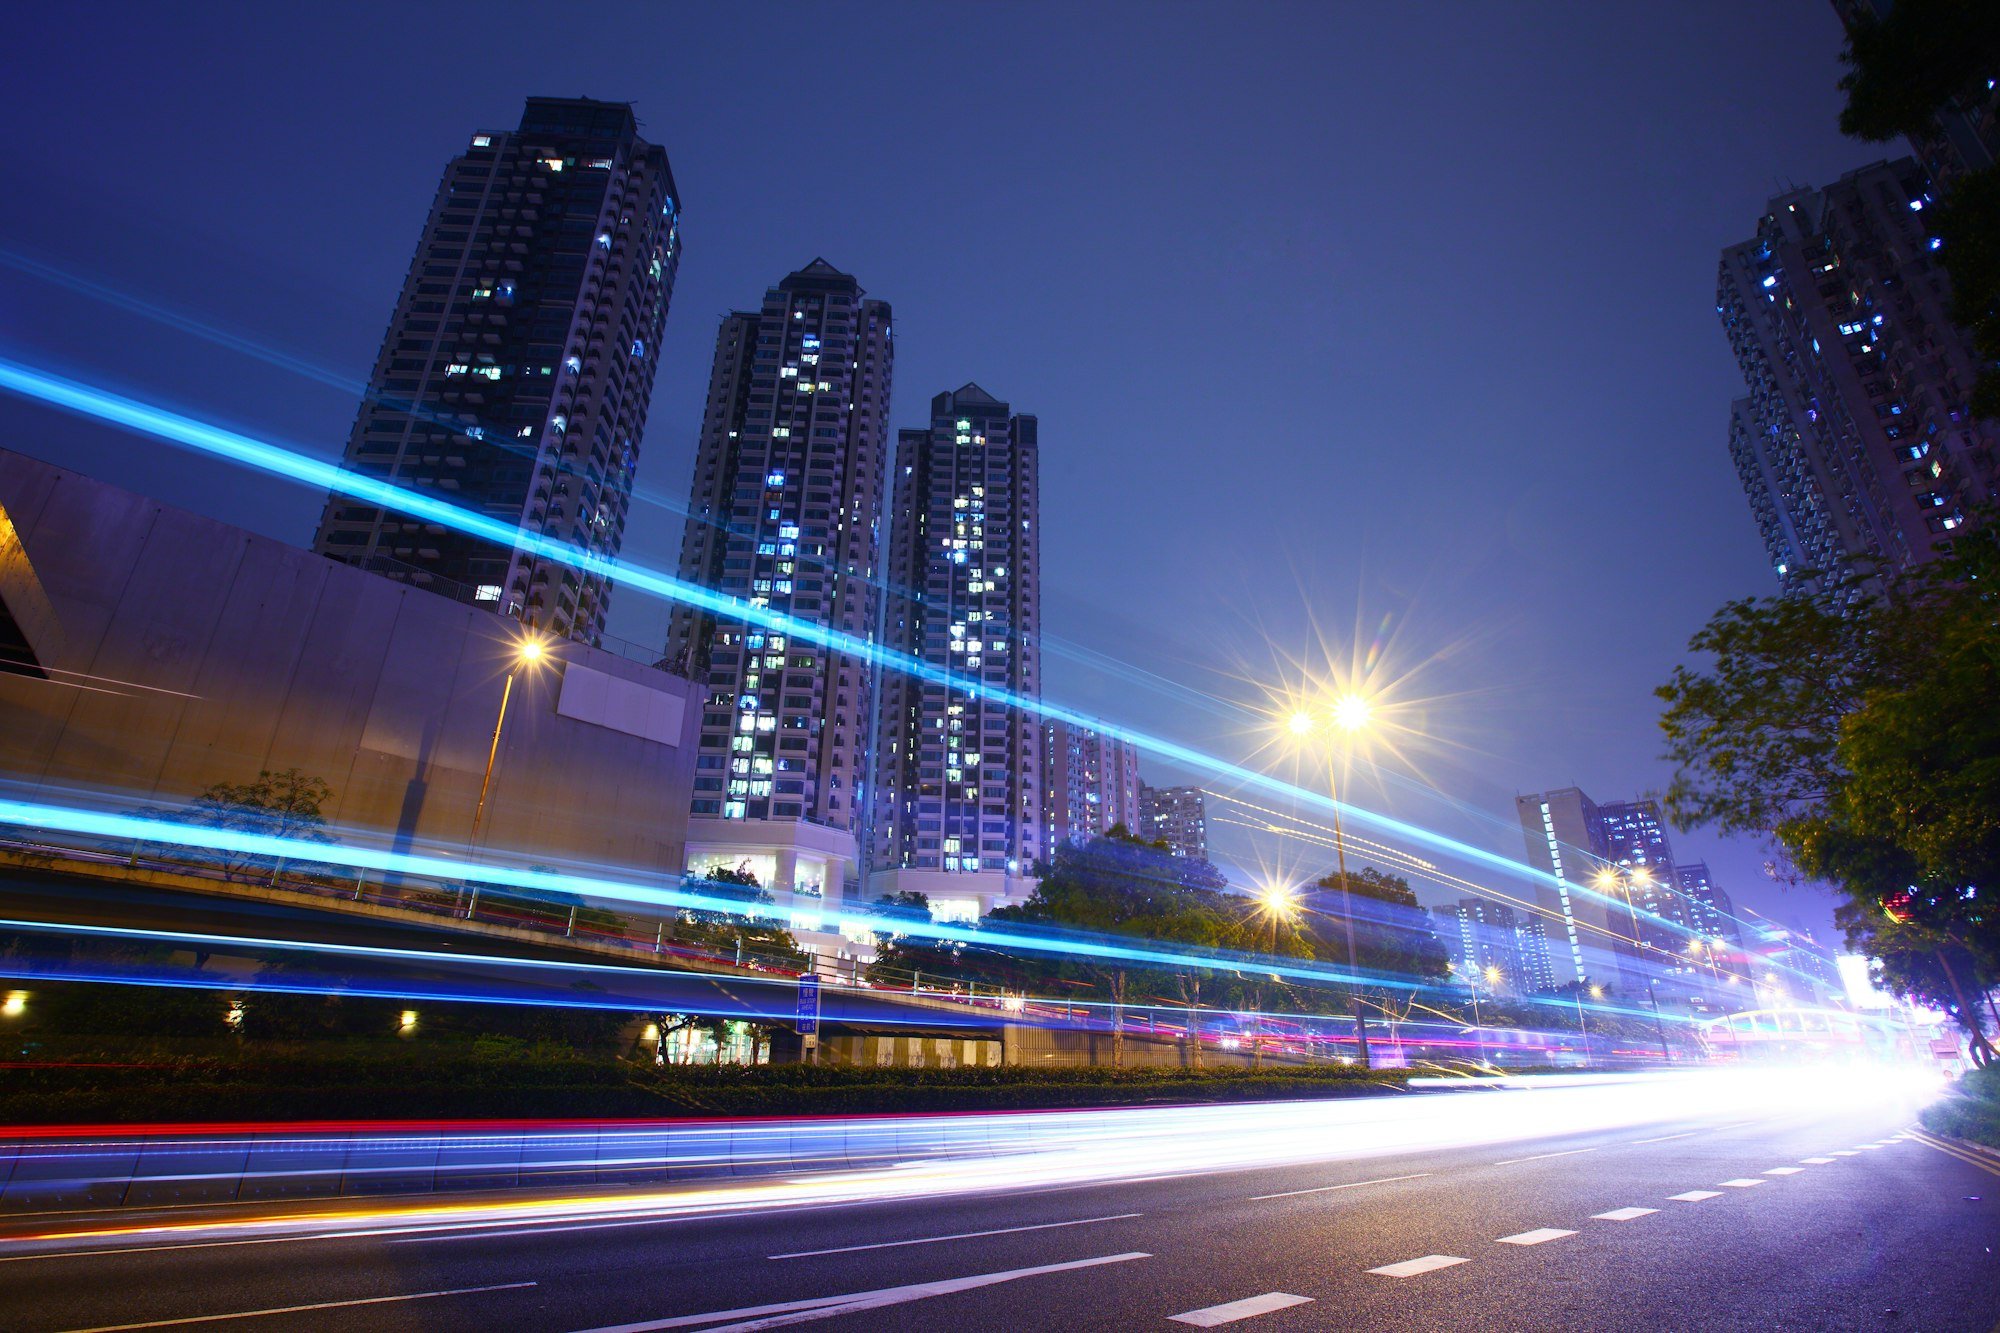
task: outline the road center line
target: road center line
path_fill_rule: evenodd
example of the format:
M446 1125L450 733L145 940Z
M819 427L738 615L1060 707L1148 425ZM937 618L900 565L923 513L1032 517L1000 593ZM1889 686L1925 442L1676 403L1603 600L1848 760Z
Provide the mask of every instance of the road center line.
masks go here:
M1618 1222L1627 1222L1658 1212L1656 1209L1639 1207L1625 1207L1594 1215L1592 1219Z
M1782 1166L1767 1169L1760 1174L1770 1176L1787 1176L1802 1173L1804 1168L1800 1166Z
M1466 1258L1440 1254L1435 1254L1373 1268L1366 1270L1371 1273L1401 1278L1419 1275L1447 1267L1469 1262Z
M1500 1243L1523 1246L1531 1246L1577 1234L1575 1231L1555 1228L1542 1228L1499 1238L1496 1243Z
M1766 1181L1756 1178L1734 1178L1719 1183L1724 1187L1737 1188L1747 1188L1761 1185Z
M1252 1197L1251 1201L1259 1201L1336 1191L1383 1183L1393 1183L1427 1177L1432 1173L1416 1173L1409 1175L1377 1179L1282 1192Z
M95 1327L70 1331L70 1333L124 1333L129 1330L140 1330L344 1308L534 1287L538 1285L534 1280L503 1284L306 1304L257 1310L195 1316Z
M1817 1157L1810 1157L1800 1160L1805 1163L1811 1165L1816 1165L1833 1164L1835 1159L1831 1157L1819 1156Z
M1123 1214L995 1229L968 1233L959 1233L905 1240L871 1243L799 1252L789 1252L766 1256L772 1260L784 1260L926 1244L1078 1226L1140 1217L1144 1214L1135 1212Z
M1169 1317L1170 1321L1201 1327L1215 1327L1302 1304L1312 1302L1313 1298L1278 1292L1271 1293L1187 1312Z
M1574 1155L1596 1151L1596 1148L1583 1148L1536 1155L1517 1159L1509 1159L1494 1163L1495 1166L1518 1164Z
M1635 1146L1654 1144L1693 1136L1702 1131L1688 1131L1679 1133L1633 1141Z
M1691 1190L1668 1197L1674 1201L1697 1202L1722 1196L1718 1191L1706 1190Z
M601 1327L587 1333L653 1333L657 1330L711 1326L707 1333L728 1333L834 1317L988 1286L1024 1278L1151 1258L1148 1252L1127 1252L1081 1260L825 1297Z

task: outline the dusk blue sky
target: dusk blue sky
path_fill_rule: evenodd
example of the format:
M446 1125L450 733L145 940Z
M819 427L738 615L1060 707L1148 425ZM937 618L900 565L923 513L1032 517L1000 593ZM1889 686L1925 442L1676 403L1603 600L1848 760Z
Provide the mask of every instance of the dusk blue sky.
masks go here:
M1395 780L1356 783L1355 797L1519 857L1514 794L1572 784L1611 800L1665 783L1652 691L1723 600L1774 590L1725 447L1728 402L1742 387L1712 309L1718 250L1749 235L1767 198L1897 152L1838 136L1838 25L1826 0L1702 3L1675 4L683 6L412 5L36 6L10 14L0 245L356 382L367 374L442 167L476 129L511 127L527 94L627 99L670 156L685 202L685 247L639 472L640 489L685 500L716 320L817 255L850 272L896 312L895 424L922 424L930 395L972 380L1041 420L1045 634L1078 650L1050 655L1047 693L1235 758L1262 743L1232 712L1289 663L1382 638L1407 723L1432 738L1375 755ZM0 266L0 350L337 458L354 415L354 394ZM4 445L295 543L308 542L324 496L6 399ZM1691 832L1675 840L1683 859L1706 856L1738 901L1826 930L1826 898L1764 880L1759 849ZM627 529L626 556L672 565L679 516L641 504ZM1318 868L1312 856L1223 830L1231 858L1285 872ZM627 593L614 602L613 633L657 643L666 609Z

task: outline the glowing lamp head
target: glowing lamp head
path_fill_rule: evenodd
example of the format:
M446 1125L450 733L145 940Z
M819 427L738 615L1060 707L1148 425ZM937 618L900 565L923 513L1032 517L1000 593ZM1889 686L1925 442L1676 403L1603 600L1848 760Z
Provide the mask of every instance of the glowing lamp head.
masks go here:
M1589 987L1592 999L1602 999L1604 994L1602 986L1593 984Z
M517 654L520 663L529 664L537 662L545 656L547 649L542 640L535 637L523 638L518 647Z
M1367 699L1358 694L1346 693L1337 697L1332 706L1332 718L1335 726L1341 730L1351 734L1364 728L1370 720L1372 709Z
M19 990L14 990L6 993L3 1000L0 1000L0 1016L17 1017L25 1013L27 1006L28 992Z
M1310 735L1315 730L1315 721L1309 712L1301 710L1292 713L1287 720L1287 729L1293 736L1302 738Z
M1629 874L1632 882L1642 886L1651 885L1654 881L1654 877L1650 869L1644 866L1631 868Z
M1502 974L1496 966L1488 966L1484 972L1485 979L1490 983L1498 983L1501 979Z
M1296 910L1298 905L1296 896L1290 888L1273 884L1260 890L1256 899L1260 907L1266 914L1277 917L1290 917Z

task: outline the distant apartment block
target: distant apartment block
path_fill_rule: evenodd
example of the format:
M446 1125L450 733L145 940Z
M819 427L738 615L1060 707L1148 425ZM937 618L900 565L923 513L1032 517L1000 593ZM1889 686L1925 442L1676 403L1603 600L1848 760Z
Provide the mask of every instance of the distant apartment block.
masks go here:
M1140 792L1140 817L1138 830L1149 840L1165 841L1176 856L1205 861L1209 855L1205 792L1199 786L1154 787L1143 785Z
M875 758L877 781L872 893L923 891L938 911L961 915L1025 896L1033 868L1046 852L1044 722L994 693L1035 701L1040 697L1039 441L1037 420L971 383L933 398L928 427L899 432L884 623L887 645L924 663L926 674L885 673Z
M1043 773L1047 784L1043 806L1047 832L1044 843L1049 852L1064 842L1086 842L1120 826L1136 836L1140 834L1140 783L1136 747L1094 730L1056 720L1045 724Z
M881 603L879 530L888 468L887 437L893 354L890 306L866 297L855 278L818 259L768 289L759 310L726 315L718 332L679 564L681 578L761 608L867 641L875 635ZM689 870L747 867L809 929L817 903L858 893L873 693L871 664L759 626L682 604L670 618L666 657L704 687L689 843Z
M518 128L478 132L445 169L346 446L343 466L582 551L611 558L620 551L678 259L680 200L664 149L641 138L629 104L530 97ZM596 641L602 633L610 588L608 579L519 547L478 538L426 518L335 494L326 503L313 548L335 560L510 615L558 637Z

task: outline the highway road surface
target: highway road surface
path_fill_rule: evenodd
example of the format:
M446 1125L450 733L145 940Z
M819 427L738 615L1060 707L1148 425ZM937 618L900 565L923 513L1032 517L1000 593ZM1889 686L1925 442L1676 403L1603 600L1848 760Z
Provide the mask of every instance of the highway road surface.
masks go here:
M549 1210L556 1193L11 1217L0 1221L0 1327L15 1333L89 1329L394 1330L741 1330L816 1325L832 1330L1116 1330L1230 1326L1258 1332L1315 1329L1993 1329L2000 1319L2000 1161L1916 1131L1906 1103L1803 1101L1744 1120L1742 1109L1358 1156L1330 1137L1322 1160L1189 1170L1185 1151L1161 1155L1169 1169L1073 1183L1026 1171L1018 1188L989 1172L970 1188L923 1164L875 1174L896 1188L790 1199L766 1185L643 1193L657 1211ZM1455 1093L1477 1124L1503 1094Z

